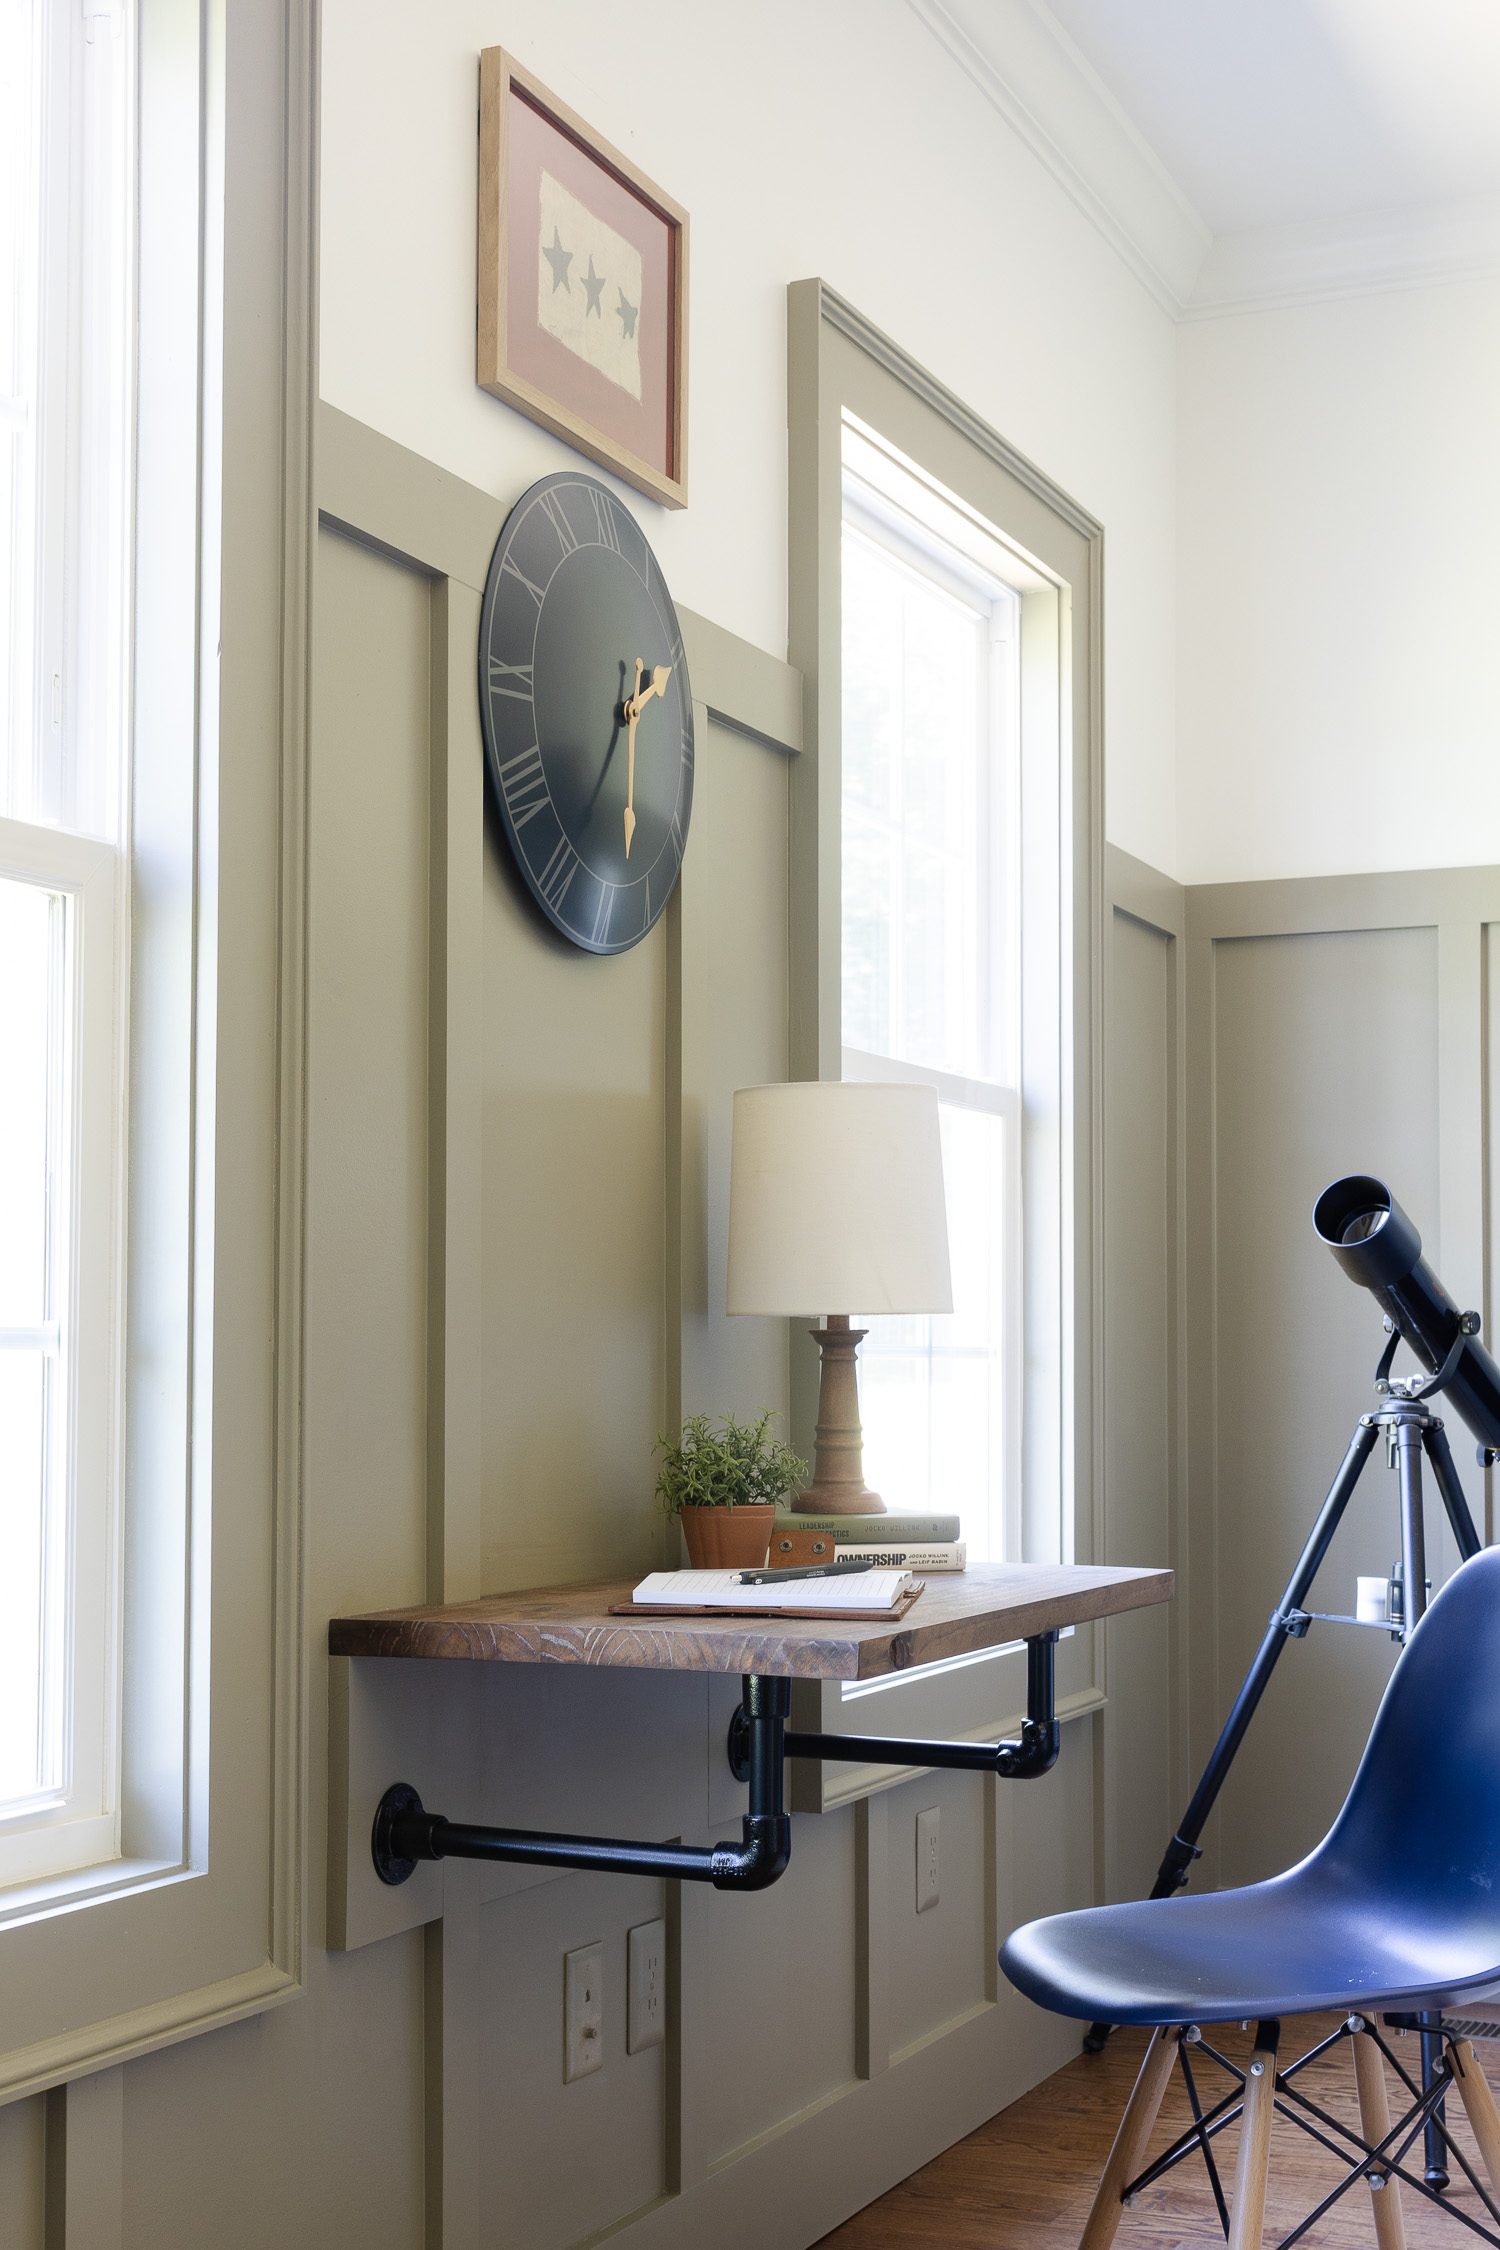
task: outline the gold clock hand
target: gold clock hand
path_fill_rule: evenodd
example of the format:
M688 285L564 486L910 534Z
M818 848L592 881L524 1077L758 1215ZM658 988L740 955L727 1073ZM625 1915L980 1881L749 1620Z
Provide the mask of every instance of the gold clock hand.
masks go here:
M627 803L624 814L625 850L628 861L636 823L633 804L636 727L643 698L641 694L641 676L644 668L643 661L638 658L635 663L636 679L635 695L624 705L628 726L628 780Z

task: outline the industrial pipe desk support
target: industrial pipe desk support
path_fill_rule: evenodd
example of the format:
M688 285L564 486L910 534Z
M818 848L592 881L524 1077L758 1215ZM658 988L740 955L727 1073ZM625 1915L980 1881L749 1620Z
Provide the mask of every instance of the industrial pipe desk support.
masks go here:
M766 1888L783 1874L790 1857L790 1820L783 1807L783 1739L790 1689L786 1678L745 1676L740 1709L748 1748L749 1808L743 1820L740 1845L700 1846L632 1842L456 1823L425 1811L415 1790L401 1782L386 1791L377 1809L372 1834L372 1855L377 1875L390 1886L406 1882L419 1861L464 1858L705 1881L722 1890L750 1891Z
M1054 1766L1060 1751L1060 1724L1055 1713L1055 1647L1059 1633L1052 1631L1027 1638L1027 1713L1019 1738L994 1744L786 1732L783 1742L786 1757L980 1771L1015 1779L1039 1778ZM735 1710L729 1729L729 1762L738 1780L751 1774L751 1744L742 1709Z
M371 1842L373 1864L382 1882L394 1886L407 1881L420 1861L465 1858L706 1881L721 1890L748 1891L767 1888L783 1874L790 1858L790 1820L783 1807L783 1760L789 1756L981 1770L1013 1778L1031 1778L1047 1772L1057 1759L1061 1733L1054 1709L1054 1631L1028 1638L1028 1713L1019 1739L994 1745L786 1733L790 1685L785 1678L747 1675L730 1730L729 1758L736 1777L749 1783L749 1801L740 1844L707 1846L634 1842L456 1823L424 1809L415 1788L400 1782L387 1789L376 1811Z

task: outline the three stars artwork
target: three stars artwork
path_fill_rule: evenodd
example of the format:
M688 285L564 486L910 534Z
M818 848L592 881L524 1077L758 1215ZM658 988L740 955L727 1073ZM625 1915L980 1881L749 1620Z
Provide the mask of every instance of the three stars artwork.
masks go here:
M688 214L501 49L486 49L480 57L479 253L477 378L482 386L669 507L686 504L686 375Z
M555 224L552 246L543 245L542 254L552 269L552 290L571 287L568 273L574 254L563 246ZM604 278L595 275L592 254L590 254L588 274L579 278L587 298L586 313L599 313L599 302L606 284ZM621 320L625 337L633 339L639 307L628 303L622 288L616 310Z

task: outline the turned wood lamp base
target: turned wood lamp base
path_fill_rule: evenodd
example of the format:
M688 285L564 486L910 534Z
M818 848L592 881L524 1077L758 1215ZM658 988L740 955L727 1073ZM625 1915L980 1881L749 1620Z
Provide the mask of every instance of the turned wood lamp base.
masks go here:
M819 1409L815 1432L814 1479L792 1502L793 1513L862 1515L886 1512L883 1498L864 1483L862 1460L862 1428L859 1416L857 1381L857 1348L868 1331L852 1329L848 1315L828 1315L825 1327L810 1330L819 1345L821 1358Z

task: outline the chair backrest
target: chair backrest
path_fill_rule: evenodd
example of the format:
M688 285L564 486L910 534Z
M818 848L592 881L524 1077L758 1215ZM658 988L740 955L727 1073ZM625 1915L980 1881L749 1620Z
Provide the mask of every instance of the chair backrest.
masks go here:
M1355 1892L1375 1893L1436 1914L1450 1930L1456 1922L1495 1930L1495 1962L1500 1966L1500 1546L1481 1551L1453 1574L1414 1630L1393 1672L1345 1805L1311 1861Z

